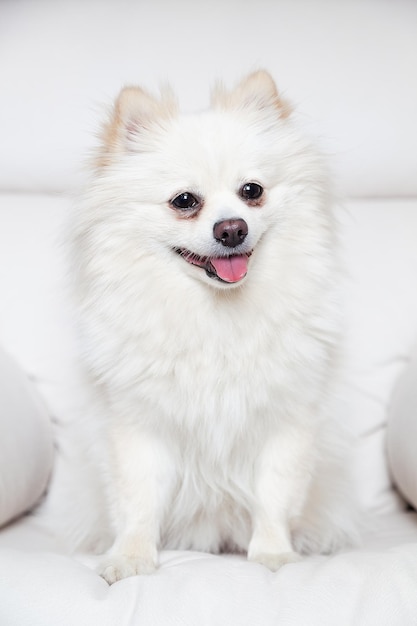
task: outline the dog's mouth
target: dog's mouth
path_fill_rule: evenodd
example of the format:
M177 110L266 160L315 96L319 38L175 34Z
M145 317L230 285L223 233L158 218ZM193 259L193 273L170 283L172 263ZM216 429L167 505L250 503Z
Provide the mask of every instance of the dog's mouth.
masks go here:
M229 284L237 283L245 277L248 271L248 261L253 251L245 253L219 257L200 256L184 248L174 248L175 252L179 255L186 261L192 265L202 268L210 278L213 278Z

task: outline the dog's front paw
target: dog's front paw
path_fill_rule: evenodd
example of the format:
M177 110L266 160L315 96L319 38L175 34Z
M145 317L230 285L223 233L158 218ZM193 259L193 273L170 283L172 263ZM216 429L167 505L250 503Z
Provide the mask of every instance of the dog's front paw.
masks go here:
M145 575L154 573L157 568L157 562L153 559L134 556L118 555L109 555L101 562L97 570L100 576L105 579L108 584L112 584L125 578L137 575Z
M248 556L248 560L259 563L263 565L272 571L278 571L282 566L290 563L294 563L298 562L302 559L301 555L293 551L277 553L265 553L267 552L251 554Z

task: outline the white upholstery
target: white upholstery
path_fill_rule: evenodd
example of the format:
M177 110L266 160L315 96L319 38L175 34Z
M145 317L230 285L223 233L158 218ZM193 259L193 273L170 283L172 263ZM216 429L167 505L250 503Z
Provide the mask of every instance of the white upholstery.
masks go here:
M200 3L189 0L138 2L131 0L64 0L60 2L4 0L0 5L0 82L2 89L0 127L0 343L35 386L53 421L57 447L49 493L41 515L24 517L0 530L0 625L17 626L175 625L240 625L401 626L415 623L417 612L417 514L407 510L407 502L416 505L416 403L413 347L417 339L417 142L416 3L412 0L395 1L260 0ZM73 313L66 287L65 235L72 202L67 192L83 179L81 166L104 101L110 101L123 83L138 82L153 89L166 78L175 86L184 109L205 107L209 84L218 76L231 83L252 67L267 66L287 96L299 106L301 122L321 140L348 200L338 208L342 254L346 270L341 282L346 314L343 382L335 399L335 413L356 435L354 471L367 522L362 548L330 557L313 557L273 574L243 558L182 552L163 552L161 568L155 576L126 579L109 588L94 572L95 556L68 554L59 534L45 530L45 520L60 503L68 481L75 476L87 480L88 469L78 463L71 432L83 419L83 398ZM0 462L35 477L34 465L43 457L29 452L17 457L9 447L3 455L4 438L0 439ZM29 494L19 512L37 500L46 481L45 476ZM48 431L42 418L30 439L33 450ZM39 414L19 409L25 398L19 395L14 414L31 419ZM7 433L19 436L15 421L6 420ZM8 414L0 397L0 428Z
M332 557L314 557L273 574L258 564L248 563L241 557L218 556L189 552L165 552L162 556L162 566L154 576L133 577L110 587L91 570L97 562L95 558L71 558L33 522L17 525L0 535L0 552L2 560L0 571L0 623L9 626L135 626L139 624L161 626L301 626L412 626L417 612L417 595L415 589L417 577L417 515L394 515L375 527L365 549Z
M346 339L344 361L345 372L339 400L338 415L358 436L356 469L358 485L364 507L382 513L392 511L398 502L392 489L390 473L386 460L386 435L387 410L395 383L405 368L417 336L417 200L368 200L351 202L342 211L340 236L347 276L343 284L344 308L346 319Z
M52 429L49 417L34 387L9 356L0 349L0 527L33 507L43 493L52 468L53 448Z
M408 363L395 388L390 404L387 441L390 466L396 486L411 505L417 510L417 345L408 358Z

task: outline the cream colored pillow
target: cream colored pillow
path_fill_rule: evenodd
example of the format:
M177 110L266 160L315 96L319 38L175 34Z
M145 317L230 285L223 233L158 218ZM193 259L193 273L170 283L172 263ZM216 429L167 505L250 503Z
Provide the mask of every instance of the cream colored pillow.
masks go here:
M417 509L417 346L416 346L404 371L399 380L395 389L390 407L389 414L387 437L388 456L391 473L395 484L408 503Z
M44 493L52 467L53 449L52 428L46 411L30 382L14 361L0 349L0 527L33 507Z

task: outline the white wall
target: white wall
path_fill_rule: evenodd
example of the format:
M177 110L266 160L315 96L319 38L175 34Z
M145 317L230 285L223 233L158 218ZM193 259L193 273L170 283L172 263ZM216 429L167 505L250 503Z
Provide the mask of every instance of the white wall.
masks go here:
M88 149L93 145L102 103L108 103L124 83L138 83L155 90L161 81L170 80L185 111L207 106L209 87L217 77L231 84L247 71L263 65L271 71L284 94L297 105L301 121L329 153L343 192L352 195L417 195L417 1L411 0L154 0L3 0L0 4L0 189L65 190L83 179L78 168Z

